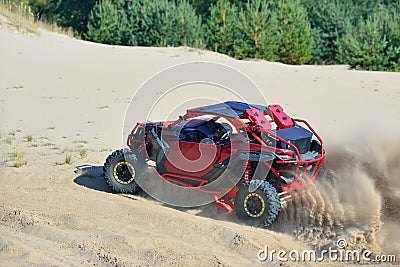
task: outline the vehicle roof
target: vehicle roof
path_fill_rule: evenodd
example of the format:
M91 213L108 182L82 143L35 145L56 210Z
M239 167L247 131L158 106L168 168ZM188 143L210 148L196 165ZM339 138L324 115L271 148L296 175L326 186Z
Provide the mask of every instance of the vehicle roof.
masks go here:
M265 106L254 104L250 104L242 102L234 101L227 101L225 102L211 105L207 106L198 107L198 108L189 109L188 112L197 113L204 113L209 114L218 115L231 118L237 118L242 117L244 112L248 109L251 108L255 108L263 112L268 108Z

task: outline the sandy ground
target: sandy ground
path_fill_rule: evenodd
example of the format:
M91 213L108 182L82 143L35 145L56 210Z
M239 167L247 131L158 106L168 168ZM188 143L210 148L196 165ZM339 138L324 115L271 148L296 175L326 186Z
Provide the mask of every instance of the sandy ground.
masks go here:
M2 17L0 28L0 266L50 265L141 266L167 265L182 266L292 266L296 264L276 261L260 262L256 253L267 244L270 249L321 249L332 246L339 237L347 239L349 249L369 249L376 254L393 254L400 258L399 228L400 170L400 73L363 72L347 70L345 66L289 66L278 63L251 61L237 61L222 55L186 48L131 48L100 45L76 40L54 33L43 32L39 35L23 35L9 28ZM170 66L190 61L212 61L232 66L248 76L259 86L270 103L281 103L289 114L308 119L326 141L328 154L327 164L335 174L337 182L334 186L320 183L285 207L276 223L266 230L243 225L233 214L228 214L214 205L193 209L179 209L165 206L144 196L119 195L111 193L96 168L92 176L78 176L73 172L75 166L86 164L101 166L110 152L124 146L122 131L125 112L136 89L152 75ZM194 95L186 93L188 100ZM328 263L340 266L344 263Z

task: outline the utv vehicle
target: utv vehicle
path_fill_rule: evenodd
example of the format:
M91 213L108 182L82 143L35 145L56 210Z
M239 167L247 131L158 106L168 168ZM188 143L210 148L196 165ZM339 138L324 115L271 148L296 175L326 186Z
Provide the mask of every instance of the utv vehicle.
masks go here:
M145 174L145 169L152 165L155 175L171 183L196 190L200 190L206 185L215 181L224 174L232 184L224 196L217 195L217 190L203 190L208 194L215 195L215 202L229 211L234 209L239 218L253 225L269 225L277 218L282 204L295 194L311 184L315 179L322 166L325 156L323 140L305 120L292 118L288 116L280 105L264 106L232 101L188 109L185 115L181 116L175 121L137 123L127 138L127 148L115 151L107 159L103 167L104 177L108 185L114 192L138 194L140 187L136 181L138 177ZM201 156L199 151L205 147L210 148L213 152L208 159L208 165L198 169L196 159ZM177 159L188 160L183 165L175 164Z

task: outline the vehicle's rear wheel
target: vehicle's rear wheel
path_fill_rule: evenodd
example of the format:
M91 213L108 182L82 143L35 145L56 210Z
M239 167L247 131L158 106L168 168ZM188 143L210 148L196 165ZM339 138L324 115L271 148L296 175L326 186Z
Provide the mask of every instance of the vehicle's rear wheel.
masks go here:
M240 185L239 189L236 195L235 202L235 211L238 217L245 221L248 224L256 226L267 226L276 220L279 214L281 205L277 191L271 184L266 181L260 180L253 180L246 184ZM249 191L254 188L257 188L253 191Z
M136 182L135 179L137 176L142 174L144 169L145 163L142 157L137 153L133 151L126 149L121 149L115 151L107 158L103 168L104 177L108 185L113 191L121 193L130 193L135 194L139 192L139 187Z

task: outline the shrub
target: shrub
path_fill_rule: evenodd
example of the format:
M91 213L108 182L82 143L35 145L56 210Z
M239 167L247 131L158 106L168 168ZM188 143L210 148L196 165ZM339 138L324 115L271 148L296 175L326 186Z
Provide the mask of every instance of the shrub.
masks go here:
M27 142L32 142L33 140L33 136L31 135L27 135L26 138Z
M88 152L86 148L81 148L80 147L79 152L81 158L86 158L88 154Z
M266 0L254 0L246 3L244 7L239 11L236 23L237 27L237 35L235 39L234 50L235 56L239 59L252 58L265 59L271 61L278 61L277 52L279 45L279 40L276 35L277 25L276 20L273 15Z
M311 25L312 49L312 62L319 64L333 64L337 63L337 40L343 36L347 23L353 24L358 18L356 6L350 1L332 0L334 1L324 0L319 1L311 0L302 0L307 9L309 18Z
M125 12L122 10L118 10L117 6L110 0L102 0L97 2L94 7L90 13L87 27L88 29L84 37L88 40L100 43L116 45L130 45L134 44L133 39L131 33L129 29L128 21Z
M207 22L206 28L207 40L207 47L211 50L232 56L234 55L235 25L235 16L237 11L235 7L227 0L222 0L213 5L210 9L210 16Z
M27 162L26 153L24 151L20 150L15 150L15 151L12 156L13 156L14 161L14 165L13 166L17 168L21 167L27 164Z
M73 162L72 155L70 154L66 154L65 157L64 164L66 164L71 165Z
M338 53L337 58L340 63L349 64L352 68L368 70L383 71L400 71L400 34L399 30L400 26L399 5L395 5L393 9L381 7L371 16L366 19L360 19L355 27L348 26L346 34L337 42L338 48Z
M29 5L31 8L36 20L47 21L45 22L56 23L60 26L66 28L70 27L74 29L76 35L80 35L87 31L87 27L89 14L96 2L96 0L87 0L83 1L79 0L16 0L21 1L29 2Z
M287 64L303 64L307 62L311 59L311 45L310 24L308 20L306 11L300 4L299 0L280 0L276 2L274 10L277 21L277 29L276 33L279 40L279 48L277 52L280 61Z
M138 45L145 46L179 46L183 45L195 47L199 47L203 42L203 31L200 17L195 12L191 5L185 1L179 1L176 5L175 2L160 0L138 0L129 3L126 10L132 33L135 35L135 39Z

